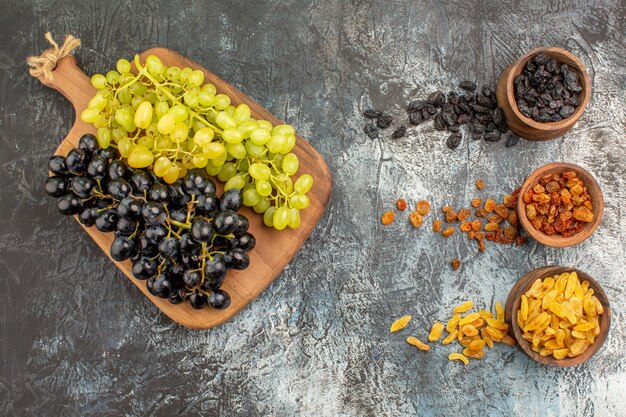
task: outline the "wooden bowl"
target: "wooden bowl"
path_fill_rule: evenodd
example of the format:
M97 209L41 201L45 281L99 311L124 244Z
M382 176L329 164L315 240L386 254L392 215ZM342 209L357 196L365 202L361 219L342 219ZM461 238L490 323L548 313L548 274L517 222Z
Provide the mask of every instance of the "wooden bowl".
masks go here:
M575 245L586 239L593 233L600 223L604 209L604 204L602 192L599 185L593 176L587 171L581 167L572 163L556 162L541 167L536 170L527 177L520 190L517 205L518 213L521 224L529 235L539 242L546 245L554 247L566 247ZM528 190L536 185L541 177L547 174L559 173L564 171L574 171L584 183L591 198L593 209L594 218L593 222L587 223L580 232L570 237L564 237L559 234L548 236L543 232L535 229L526 215L525 204L523 200L523 196Z
M556 266L548 266L535 269L527 273L518 280L511 290L507 299L505 307L505 319L509 324L513 336L516 341L519 348L537 362L545 365L559 367L565 367L576 366L586 361L600 349L604 342L608 333L612 314L609 302L605 293L597 281L584 272L575 268ZM600 332L593 344L585 352L578 356L572 358L556 359L551 356L544 357L533 351L530 343L522 337L522 332L517 323L517 311L519 311L521 300L521 295L527 291L535 280L539 278L541 279L571 271L576 272L581 282L585 280L589 281L589 286L594 290L594 294L602 304L604 308L603 314L599 316Z
M556 47L540 47L530 51L508 66L500 77L497 85L496 94L498 106L503 110L508 127L517 135L526 139L540 141L549 140L561 136L570 129L576 123L583 113L588 103L591 93L591 82L582 61L577 57L564 49ZM519 110L515 99L514 82L515 77L521 73L527 61L538 53L544 53L552 57L560 64L567 64L577 72L580 84L582 88L580 99L580 104L572 115L566 119L556 122L538 122L523 115Z

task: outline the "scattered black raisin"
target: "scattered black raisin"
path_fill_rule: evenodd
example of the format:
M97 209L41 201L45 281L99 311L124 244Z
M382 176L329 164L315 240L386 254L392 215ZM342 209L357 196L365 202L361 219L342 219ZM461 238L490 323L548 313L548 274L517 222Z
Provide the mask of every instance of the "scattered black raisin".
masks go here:
M379 131L376 127L376 126L369 124L368 124L364 126L363 130L364 132L369 138L374 139L378 137L379 135Z
M396 139L400 138L404 136L406 132L406 127L402 125L403 126L399 126L391 135L392 139Z
M493 132L489 132L484 135L484 139L487 141L494 142L498 141L501 139L501 135L499 131L491 131Z
M453 114L444 112L442 113L440 113L442 120L445 124L445 125L449 127L455 124L456 118Z
M446 145L451 149L455 149L460 145L462 137L462 134L459 132L455 132L457 133L453 133L447 138L446 143Z
M414 111L416 112L411 112L409 115L409 121L412 125L416 126L423 122L424 120L420 111Z
M515 146L519 141L519 137L516 135L512 134L508 136L506 143L506 147L510 147Z
M389 127L391 125L392 121L392 117L388 114L382 114L377 120L377 124L379 128L385 129Z
M474 91L476 88L476 84L468 80L467 80L459 83L459 87L465 90Z
M377 110L368 109L363 112L363 116L370 119L375 119L379 118L382 114L382 112Z
M446 125L443 120L441 112L434 117L434 128L439 131L443 131L446 129Z
M423 109L428 103L426 100L416 100L410 102L407 108L407 111L410 112Z

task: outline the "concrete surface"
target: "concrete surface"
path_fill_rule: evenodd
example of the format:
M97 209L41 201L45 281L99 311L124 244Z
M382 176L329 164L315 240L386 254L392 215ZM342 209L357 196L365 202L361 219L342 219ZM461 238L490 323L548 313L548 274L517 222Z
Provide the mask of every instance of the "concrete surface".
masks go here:
M2 1L0 17L0 414L8 416L293 416L386 416L409 415L436 416L626 416L625 268L626 220L625 162L626 4L623 0L587 1L301 1L43 1ZM41 189L47 160L75 118L68 102L27 75L24 57L47 48L42 35L49 29L59 42L67 32L83 39L77 58L87 74L110 69L116 60L157 45L172 48L208 67L294 126L320 150L335 174L331 205L313 235L275 283L233 320L211 331L189 331L168 320L117 270L73 221L59 215ZM492 85L509 62L539 44L565 47L583 59L593 80L593 96L580 122L565 137L546 143L524 142L508 150L503 143L465 142L454 153L445 147L442 134L427 126L409 130L408 138L368 140L362 132L361 110L374 105L403 118L404 103L438 88L449 89L465 78ZM469 298L486 307L504 298L516 279L526 271L547 264L572 265L586 271L602 283L614 308L613 323L604 348L589 362L575 369L553 369L537 365L514 347L499 346L468 367L446 361L451 347L438 346L425 354L403 342L408 333L424 338L432 321L446 319L452 305ZM429 200L436 211L449 202L458 207L476 194L472 183L477 178L486 179L485 193L499 197L519 184L528 173L547 162L572 161L589 169L601 184L606 202L605 217L593 237L574 248L552 249L531 242L521 249L491 244L483 255L459 235L444 241L425 227L415 232L404 219L384 229L378 219L400 197ZM402 314L413 314L411 332L389 335L389 323ZM454 273L448 262L458 256L464 264Z

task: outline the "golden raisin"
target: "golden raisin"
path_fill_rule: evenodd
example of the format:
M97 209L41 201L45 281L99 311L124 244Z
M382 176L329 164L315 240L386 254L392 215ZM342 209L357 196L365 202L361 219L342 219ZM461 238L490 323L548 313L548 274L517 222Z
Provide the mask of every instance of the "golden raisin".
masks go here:
M474 214L475 214L476 218L477 217L483 218L487 216L487 214L485 210L481 208L479 209L477 209Z
M454 352L456 353L451 353L448 357L449 361L458 360L464 363L464 365L468 365L469 363L469 359L468 361L467 357L460 353L458 353Z
M458 216L457 215L459 221L463 221L470 217L471 213L469 209L465 208L463 208L459 211Z
M484 187L484 181L482 179L478 179L475 184L478 190L482 190Z
M439 232L441 229L441 221L439 219L435 219L433 222L433 231L435 232Z
M386 211L382 216L381 221L383 225L387 225L391 224L394 220L395 219L395 215L393 211Z
M474 302L472 301L466 301L453 308L453 314L458 314L463 313L468 311L474 306ZM459 320L457 321L457 325L461 318L459 316ZM480 316L476 316L477 319Z
M390 332L396 332L404 328L409 323L413 316L407 315L400 318L393 322L390 328Z
M423 223L423 219L421 215L417 212L415 211L410 213L409 219L414 228L419 228Z
M485 231L489 232L493 232L499 230L499 227L497 223L487 223L485 226Z
M496 214L492 214L487 218L488 222L492 223L496 223L498 224L502 222L504 220L500 215Z
M407 207L407 203L405 199L401 198L399 198L396 202L396 206L398 210L404 211Z
M424 200L420 200L416 205L417 212L421 215L423 216L429 213L430 211L430 205L428 201Z
M448 211L452 210L452 207L450 206L445 206L442 208L442 212L445 213L449 212Z
M494 211L495 209L496 204L494 200L490 198L489 198L485 201L484 208L485 212L490 213Z
M448 237L452 235L454 232L454 228L452 227L447 227L442 233L442 234L444 237Z
M445 218L447 223L451 223L457 220L458 216L456 212L452 209L449 209L445 214Z
M455 259L452 260L451 263L453 270L458 270L461 264L461 262L460 260L455 258Z
M460 230L464 232L468 232L472 231L472 223L470 222L462 222L460 226Z
M503 198L503 204L507 207L512 209L516 207L515 206L516 204L515 199L512 195L506 194Z
M475 198L471 200L471 205L476 208L480 206L482 204L482 200L479 198Z
M429 341L435 341L439 339L440 338L444 328L443 324L439 322L435 322L432 327L428 337Z
M477 220L472 221L471 226L473 231L477 232L477 231L481 230L482 226L482 222L480 220L476 219Z
M428 351L431 347L414 336L409 336L406 340L406 342L414 346L423 351Z

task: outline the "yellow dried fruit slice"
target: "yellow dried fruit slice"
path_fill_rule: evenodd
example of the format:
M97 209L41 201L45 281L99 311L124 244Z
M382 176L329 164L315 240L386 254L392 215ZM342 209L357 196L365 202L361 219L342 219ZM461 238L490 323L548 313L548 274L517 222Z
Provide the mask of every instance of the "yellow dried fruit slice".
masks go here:
M561 273L563 274L559 275L556 281L555 286L555 290L556 288L559 293L564 293L564 292L567 282L569 275L568 273Z
M463 351L463 355L467 356L465 357L470 357L476 359L482 359L484 356L484 351L480 350L476 351L468 349L470 348L468 347L466 347Z
M572 324L576 324L577 322L577 318L576 314L574 310L568 301L564 301L566 302L561 303L561 305L565 311L567 320Z
M596 296L592 296L592 299L596 305L596 311L598 315L599 315L603 314L604 310L602 305L601 303Z
M459 326L463 326L464 325L469 324L480 318L480 314L478 313L471 313L466 316L461 318L459 322Z
M423 351L428 351L431 347L414 336L409 336L406 340L406 342L414 346Z
M487 332L491 337L494 341L499 341L503 338L505 334L501 331L492 327L489 326L485 328Z
M492 318L493 316L493 315L490 311L484 310L479 310L480 319L481 318L485 320L488 318Z
M583 302L583 307L586 314L591 317L595 317L596 315L596 305L592 299L590 298L585 298Z
M533 297L540 292L541 292L542 286L542 280L538 277L533 283L530 288L526 291L525 295L530 298Z
M578 280L577 274L574 272L570 272L569 276L568 277L567 282L564 293L565 299L569 299L573 294L577 284L579 283Z
M564 345L565 331L561 329L558 329L555 334L555 338L556 342L559 346L563 346Z
M545 292L553 289L555 285L555 279L552 277L546 277L542 282L542 286Z
M479 329L483 327L485 323L485 321L481 318L478 319L471 323L471 325L477 329Z
M521 318L524 323L528 318L529 307L528 298L526 295L522 295L521 298L519 315L521 315Z
M493 348L493 340L485 328L483 328L479 330L482 338L490 349Z
M569 351L569 349L565 348L563 349L554 350L552 354L555 359L559 360L564 358L568 355Z
M498 301L496 301L495 305L496 317L498 321L504 322L504 310L500 302Z
M469 363L469 360L464 355L454 352L456 353L451 353L448 357L448 359L449 361L458 360L462 362L466 365L470 364Z
M559 293L556 289L552 289L543 297L541 306L543 310L547 310L552 302L556 302L555 301Z
M442 342L443 345L446 345L452 343L458 336L458 330L454 329L448 336L446 336Z
M574 295L569 299L569 303L575 313L578 317L582 317L583 315L583 305L581 299L579 298L575 295Z
M554 352L552 351L554 350L543 347L539 352L540 356L544 357L547 356L551 355Z
M549 305L549 310L556 315L561 318L565 318L567 314L567 313L564 307L560 304L556 302L554 302Z
M446 329L448 332L452 332L455 328L456 329L461 318L461 314L455 314L448 322L446 325ZM595 303L594 305L594 310L595 308Z
M551 316L547 313L543 312L538 315L528 322L524 328L524 332L528 332L537 330L543 323L546 319L550 320Z
M508 331L508 325L505 323L501 321L491 318L486 319L488 325L497 329L501 330Z
M563 342L559 343L557 339L551 339L546 342L545 341L544 347L549 349L554 350L559 349L564 347Z
M485 347L486 341L481 339L478 339L473 341L467 346L470 350L474 351L481 350Z
M474 302L472 301L466 301L457 306L453 308L453 314L463 313L468 311L469 310L474 306Z
M405 328L412 318L412 316L408 315L406 315L402 317L393 322L393 323L390 328L390 332L396 332L404 328Z
M470 324L468 324L461 327L461 332L466 336L470 337L478 335L478 331L475 327Z
M590 344L586 339L576 339L572 344L570 347L568 356L570 357L574 357L579 355L586 351Z
M437 323L434 323L428 336L429 341L435 341L439 339L440 338L444 328L443 324L439 322L435 322Z
M593 330L595 327L595 323L593 322L586 322L588 323L580 324L574 326L573 330L578 331L584 332L586 331Z
M576 331L578 330L572 330L571 334L574 338L581 339L586 339L587 337L587 336L586 332Z

